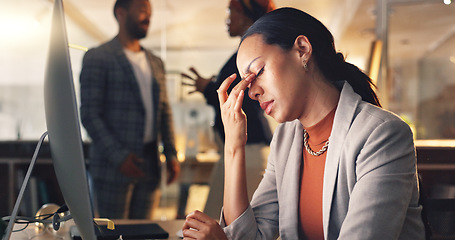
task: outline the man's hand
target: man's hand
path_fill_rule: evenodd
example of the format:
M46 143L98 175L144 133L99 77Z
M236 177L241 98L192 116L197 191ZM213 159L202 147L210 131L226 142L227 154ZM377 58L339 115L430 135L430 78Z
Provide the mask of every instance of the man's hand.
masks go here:
M167 175L168 173L167 180L167 184L170 184L177 180L180 174L180 164L177 159L174 158L169 161L166 161L167 169Z
M214 81L215 76L212 76L212 78L205 78L201 77L197 71L194 67L192 67L189 69L193 74L194 72L195 77L194 78L185 73L181 73L181 76L190 80L194 82L193 83L189 83L183 82L183 85L194 86L197 88L193 91L192 91L188 93L193 93L197 91L203 93L208 84L212 81Z
M123 162L120 167L120 172L126 176L128 177L135 178L140 178L145 176L144 172L135 164L137 163L141 163L145 160L138 158L135 154L131 153L130 153Z

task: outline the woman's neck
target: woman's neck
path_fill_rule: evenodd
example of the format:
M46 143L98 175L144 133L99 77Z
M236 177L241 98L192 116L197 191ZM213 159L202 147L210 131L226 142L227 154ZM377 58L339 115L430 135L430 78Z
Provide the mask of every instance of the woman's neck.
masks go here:
M322 78L318 80L315 79L312 86L312 90L313 92L310 103L306 105L307 109L307 113L299 119L299 120L304 127L310 127L316 124L320 121L337 106L340 96L340 92L333 84Z

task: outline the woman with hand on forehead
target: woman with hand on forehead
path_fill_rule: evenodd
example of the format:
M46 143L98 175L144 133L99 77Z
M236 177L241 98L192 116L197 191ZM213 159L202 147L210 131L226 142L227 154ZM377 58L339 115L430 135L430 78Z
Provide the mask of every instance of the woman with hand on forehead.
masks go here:
M279 236L283 239L424 239L425 235L421 213L413 136L409 126L396 115L381 108L370 79L354 65L344 61L342 54L336 52L332 35L322 23L308 14L294 8L281 8L267 14L252 25L242 38L238 52L237 63L242 80L228 95L226 91L236 76L228 77L218 90L225 132L225 173L224 202L220 224L198 211L189 214L183 227L183 235L188 239L274 239ZM244 147L247 140L246 117L241 109L244 91L249 86L249 97L258 101L265 112L281 124L274 131L266 172L250 204L246 192L245 154Z

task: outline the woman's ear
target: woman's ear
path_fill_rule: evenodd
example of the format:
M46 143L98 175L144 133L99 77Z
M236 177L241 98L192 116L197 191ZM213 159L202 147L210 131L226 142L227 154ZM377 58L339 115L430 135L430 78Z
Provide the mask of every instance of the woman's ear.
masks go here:
M307 63L312 53L312 46L307 37L303 35L299 35L295 40L294 46L297 50L299 52L299 56L301 59L302 63Z

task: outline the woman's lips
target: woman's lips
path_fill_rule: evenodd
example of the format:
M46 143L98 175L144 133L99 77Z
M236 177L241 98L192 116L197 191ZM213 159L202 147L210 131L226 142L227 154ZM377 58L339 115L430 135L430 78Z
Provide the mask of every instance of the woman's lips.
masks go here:
M266 101L268 102L264 102L260 104L261 108L264 110L267 115L270 115L270 113L272 110L272 106L274 101Z

